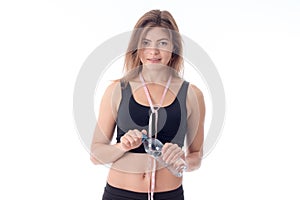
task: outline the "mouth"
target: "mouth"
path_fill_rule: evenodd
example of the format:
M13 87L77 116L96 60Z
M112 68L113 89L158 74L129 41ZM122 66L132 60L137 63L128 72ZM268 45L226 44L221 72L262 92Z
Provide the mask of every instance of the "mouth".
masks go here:
M161 58L150 58L146 60L150 61L148 62L155 63L159 63L161 60Z

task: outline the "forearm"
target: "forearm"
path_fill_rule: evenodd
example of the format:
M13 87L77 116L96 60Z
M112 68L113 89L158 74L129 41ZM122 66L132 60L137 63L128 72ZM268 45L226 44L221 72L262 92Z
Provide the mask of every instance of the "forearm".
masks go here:
M189 153L185 158L186 164L187 162L187 171L193 171L199 168L200 168L202 159L202 154L199 152L192 152L194 153Z
M115 162L117 160L123 156L126 152L126 151L122 149L121 144L119 143L113 145L107 144L97 143L99 144L93 144L91 150L91 161L95 164L107 164Z

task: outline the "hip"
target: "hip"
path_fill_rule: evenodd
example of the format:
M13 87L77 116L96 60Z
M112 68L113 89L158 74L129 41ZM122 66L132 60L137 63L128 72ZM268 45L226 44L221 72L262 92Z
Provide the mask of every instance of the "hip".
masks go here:
M144 192L137 192L123 189L112 186L111 185L107 183L107 184L104 190L103 199L101 200L148 200L148 193ZM155 192L154 195L154 199L157 200L184 200L184 194L182 185L180 185L180 186L173 190L166 191L162 192Z
M137 173L130 173L119 171L112 169L110 169L110 170L107 181L110 185L120 188L138 192L146 192L150 189L149 188L151 181L151 172ZM181 177L177 177L170 173L168 169L164 168L163 169L157 170L155 176L155 192L162 192L175 189L179 187L182 183L182 179Z

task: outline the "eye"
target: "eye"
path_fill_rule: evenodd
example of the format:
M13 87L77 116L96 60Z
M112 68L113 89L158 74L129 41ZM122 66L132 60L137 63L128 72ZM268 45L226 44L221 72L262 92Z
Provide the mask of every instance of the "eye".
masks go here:
M150 45L150 42L146 40L142 40L141 45L144 47L146 47Z
M167 46L168 44L168 42L166 41L160 41L159 44L159 46Z

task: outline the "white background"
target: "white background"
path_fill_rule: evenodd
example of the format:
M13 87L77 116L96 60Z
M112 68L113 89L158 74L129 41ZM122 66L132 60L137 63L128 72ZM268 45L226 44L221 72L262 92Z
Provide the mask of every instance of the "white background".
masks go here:
M147 11L158 8L169 10L176 20L182 33L197 42L209 55L217 67L225 87L226 99L226 120L222 135L214 149L204 160L202 166L198 171L185 174L184 183L186 200L253 199L300 199L300 194L297 190L300 184L299 137L300 131L299 127L300 99L299 91L300 13L300 4L297 0L225 1L215 0L210 2L186 0L154 1L131 0L125 1L62 1L30 1L0 1L0 90L1 94L0 113L1 124L0 129L0 199L101 199L107 173L107 167L92 165L87 152L80 141L73 118L73 91L77 75L85 59L101 43L115 35L132 29L137 19Z

